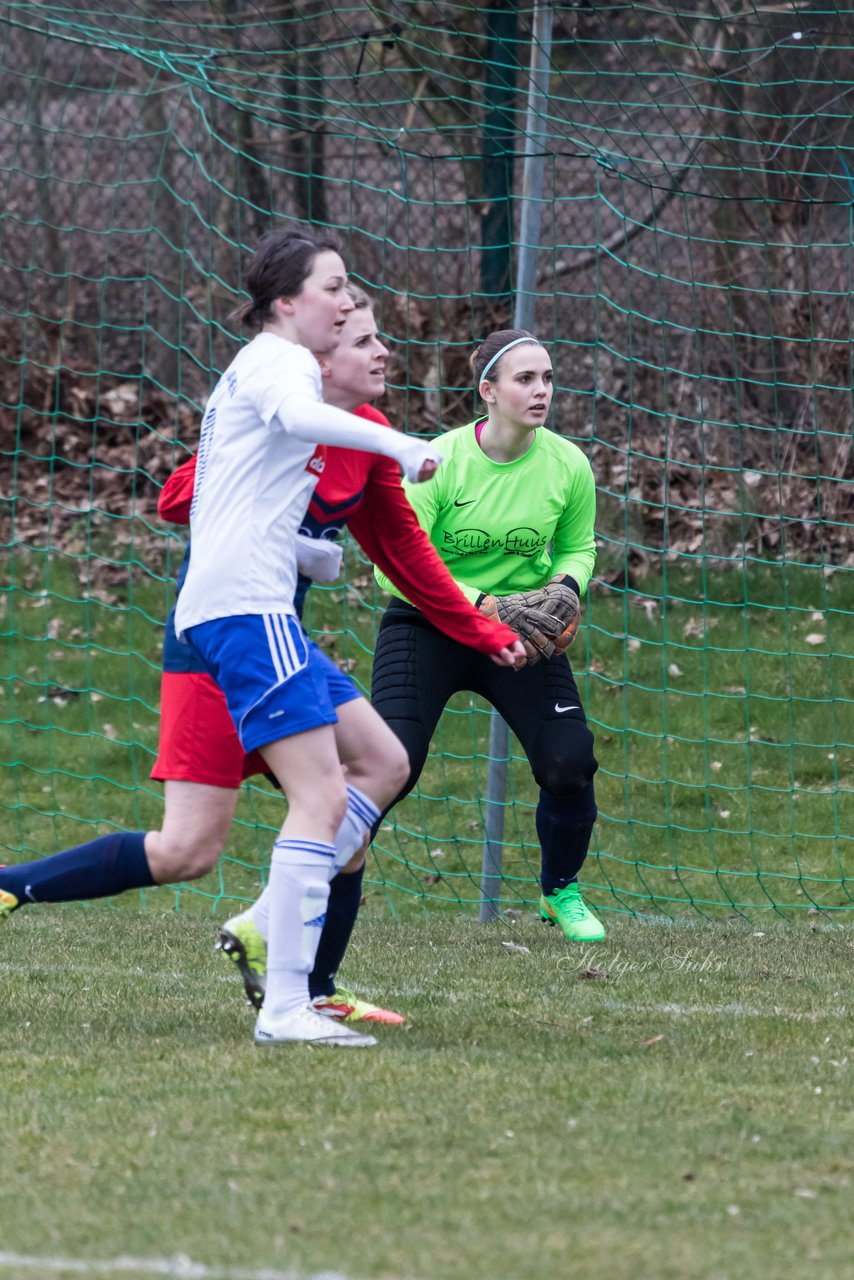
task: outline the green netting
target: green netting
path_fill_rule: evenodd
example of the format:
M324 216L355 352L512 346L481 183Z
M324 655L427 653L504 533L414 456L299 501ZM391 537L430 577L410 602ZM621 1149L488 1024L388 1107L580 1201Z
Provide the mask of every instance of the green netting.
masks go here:
M843 909L852 903L852 324L854 10L828 4L715 6L583 3L557 7L545 119L542 232L535 326L553 350L559 387L555 426L589 451L600 489L599 562L574 660L597 739L599 822L585 876L596 906L647 913ZM0 241L0 419L3 553L2 814L9 861L52 851L107 829L157 824L160 789L147 778L156 745L160 632L183 542L155 518L158 486L195 445L200 406L234 348L225 318L238 295L247 249L274 219L310 217L343 231L356 277L371 291L396 357L386 412L410 431L436 432L473 415L465 358L472 339L511 317L519 232L531 10L510 5L114 1L108 6L1 2L0 157L5 194ZM444 717L421 786L381 833L369 871L376 902L434 907L478 902L489 740L488 709L461 696ZM307 617L324 645L366 685L381 600L352 546L348 586L316 591ZM282 802L261 786L246 789L232 843L216 877L174 892L182 909L256 893ZM538 862L531 778L514 747L507 799L503 902L531 902Z

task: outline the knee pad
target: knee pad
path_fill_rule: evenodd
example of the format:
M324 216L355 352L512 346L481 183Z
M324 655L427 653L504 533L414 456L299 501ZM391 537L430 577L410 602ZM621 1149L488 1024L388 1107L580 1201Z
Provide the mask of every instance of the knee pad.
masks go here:
M542 790L556 796L565 796L589 786L599 766L593 753L593 736L586 723L578 719L560 723L546 722L537 736L531 756L531 765L535 780Z

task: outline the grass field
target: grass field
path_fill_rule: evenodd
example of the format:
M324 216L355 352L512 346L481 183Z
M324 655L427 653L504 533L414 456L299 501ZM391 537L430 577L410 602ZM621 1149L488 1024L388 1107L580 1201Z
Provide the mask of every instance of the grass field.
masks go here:
M854 1157L850 975L854 936L849 927L744 924L645 925L615 920L606 943L577 951L524 912L512 923L481 926L467 919L360 924L347 965L353 983L408 1013L408 1029L386 1028L377 1050L255 1049L239 983L212 949L212 923L183 915L68 906L22 910L0 932L0 1062L4 1107L0 1208L0 1277L191 1275L230 1280L297 1280L320 1275L360 1280L540 1280L544 1275L669 1280L851 1276L850 1219Z
M632 591L595 586L587 603L585 624L571 655L596 739L598 822L584 876L594 903L602 909L673 917L791 914L847 912L852 906L851 833L854 828L854 665L850 624L854 608L852 573L798 565L753 565L748 574L715 562L649 576ZM115 828L139 829L159 822L161 790L147 779L157 741L160 624L171 602L174 563L136 545L131 521L123 545L99 562L82 541L79 556L17 551L11 564L0 701L0 752L18 767L0 780L5 842L15 858L48 852ZM488 712L480 700L461 693L444 717L417 793L394 811L369 866L371 912L411 917L425 910L472 910L478 898L487 768ZM245 790L233 841L217 875L178 894L182 909L205 912L257 893L281 817L281 800L263 783ZM324 646L367 687L378 616L373 580L349 551L348 589L314 590L306 617ZM533 899L539 859L534 826L535 788L516 745L511 765L502 899L520 908Z
M849 576L783 565L711 578L683 572L630 591L594 590L573 660L597 739L600 824L583 877L610 930L606 944L575 951L531 915L536 889L535 791L523 762L512 760L501 923L475 923L488 743L487 709L461 694L444 718L418 793L398 809L379 840L345 978L410 1016L406 1031L386 1030L376 1051L255 1050L238 983L211 947L215 921L260 888L283 801L263 785L244 789L229 855L206 881L100 904L23 910L0 931L0 1078L5 1106L0 1201L0 1277L160 1275L215 1280L525 1280L544 1275L669 1280L848 1276L854 1137L851 1098L851 840L854 779ZM142 570L132 539L107 580L91 581L91 545L65 556L16 551L3 615L0 806L9 861L52 851L104 831L157 824L161 794L147 778L157 737L159 625L171 600L169 573ZM372 581L351 564L351 590L316 592L308 620L331 653L367 685L377 616Z

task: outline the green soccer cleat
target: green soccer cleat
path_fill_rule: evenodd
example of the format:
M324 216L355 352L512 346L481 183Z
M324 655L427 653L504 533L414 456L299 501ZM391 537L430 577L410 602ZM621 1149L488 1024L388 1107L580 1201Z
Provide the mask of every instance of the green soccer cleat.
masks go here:
M263 1003L266 985L267 949L266 943L249 914L236 916L225 922L218 934L215 946L225 954L236 966L243 982L248 1004L259 1010Z
M314 1010L328 1018L346 1023L368 1022L392 1025L404 1025L406 1020L403 1016L360 999L351 990L337 986L333 996L319 996L314 998L311 1003Z
M564 888L556 890L547 896L543 895L540 900L540 918L551 925L559 925L568 940L574 942L593 942L602 941L607 934L601 922L592 914L583 901L578 884L572 883Z
M9 892L4 890L0 890L0 925L6 920L19 905L18 897Z

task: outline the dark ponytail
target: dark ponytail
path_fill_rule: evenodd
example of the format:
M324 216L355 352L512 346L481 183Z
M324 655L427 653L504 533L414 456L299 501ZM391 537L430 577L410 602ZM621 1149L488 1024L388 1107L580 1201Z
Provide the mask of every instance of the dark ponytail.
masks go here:
M341 242L332 232L301 228L296 230L280 230L269 233L260 241L249 263L246 280L250 300L241 304L231 312L229 318L238 321L250 329L257 330L272 317L272 304L276 299L296 296L301 290L304 282L311 273L317 254L328 251L341 253Z

